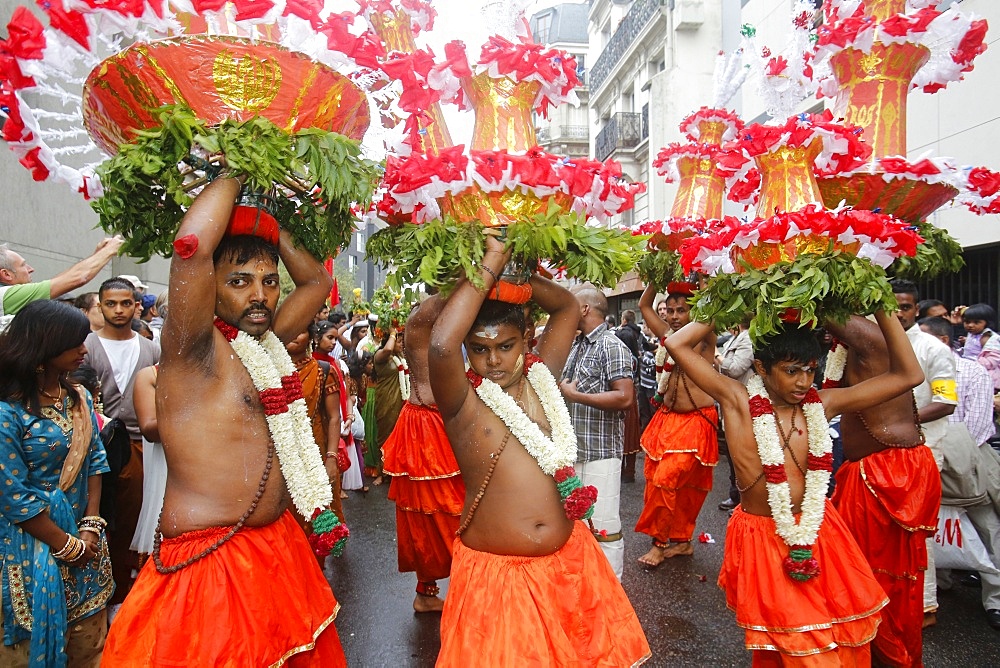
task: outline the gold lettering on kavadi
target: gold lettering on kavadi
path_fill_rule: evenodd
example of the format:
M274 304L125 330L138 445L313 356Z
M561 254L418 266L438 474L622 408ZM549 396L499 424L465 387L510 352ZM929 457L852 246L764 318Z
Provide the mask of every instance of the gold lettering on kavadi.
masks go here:
M229 50L224 50L215 57L213 65L213 82L220 99L228 106L239 111L259 112L267 108L275 98L280 87L282 77L280 65L276 60L269 58L260 58L246 55L240 56Z

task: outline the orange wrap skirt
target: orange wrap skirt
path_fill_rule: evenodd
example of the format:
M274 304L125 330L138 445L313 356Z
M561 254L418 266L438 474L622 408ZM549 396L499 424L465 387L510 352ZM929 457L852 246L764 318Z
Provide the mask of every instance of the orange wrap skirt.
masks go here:
M737 625L744 629L746 649L766 652L754 660L765 666L773 651L792 657L813 657L830 666L834 656L816 656L843 648L861 648L871 642L879 626L881 610L888 600L835 508L827 501L824 520L812 551L821 568L818 576L804 582L795 581L784 571L783 562L790 549L778 535L772 518L748 514L737 506L728 524L724 558L718 581L726 596L728 607L735 612ZM849 665L852 652L846 650L847 657L838 657Z
M639 665L650 657L650 649L633 608L607 560L590 531L582 522L576 522L572 535L564 546L551 555L532 557L498 555L469 549L456 538L452 576L441 622L441 648L436 665L440 668L480 665L492 668L551 667L614 667Z
M922 663L923 584L927 563L926 539L935 533L941 494L940 476L930 449L923 445L911 448L889 448L854 462L845 462L838 471L833 501L890 601L873 644L874 653L882 662L896 666L918 666Z
M177 572L163 576L149 559L112 625L106 643L102 665L132 668L140 666L184 667L191 666L300 666L331 667L347 666L334 623L339 607L301 530L288 510L278 520L264 527L244 527L216 551ZM229 531L227 526L186 533L162 542L161 559L165 566L175 565L201 552Z
M383 446L383 472L392 476L388 496L396 505L398 571L416 573L418 581L429 582L448 577L451 569L452 550L465 496L465 487L439 412L436 408L405 402L392 433Z
M713 467L718 463L718 438L714 424L719 424L716 407L704 408L700 412L679 413L661 407L655 414L641 437L641 444L646 453L644 468L645 481L644 506L634 530L651 536L657 543L690 541L694 532L696 520L712 483Z

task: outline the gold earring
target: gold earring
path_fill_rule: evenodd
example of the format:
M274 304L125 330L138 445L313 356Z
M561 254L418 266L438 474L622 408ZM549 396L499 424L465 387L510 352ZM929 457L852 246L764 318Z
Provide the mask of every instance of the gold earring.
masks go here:
M40 364L36 367L35 372L36 374L40 374L44 373L45 369L44 365Z

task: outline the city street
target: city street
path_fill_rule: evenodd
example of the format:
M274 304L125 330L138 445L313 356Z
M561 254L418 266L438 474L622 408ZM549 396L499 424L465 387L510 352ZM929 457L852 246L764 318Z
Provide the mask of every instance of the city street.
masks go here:
M639 458L636 483L622 486L622 515L626 537L626 562L624 586L642 623L653 652L649 666L749 666L750 654L743 649L743 632L735 626L733 613L726 608L724 597L716 582L723 553L726 513L716 508L728 486L725 460L716 468L715 486L700 515L697 531L710 533L716 543L696 544L694 556L670 559L654 570L645 570L634 561L647 549L648 539L631 531L641 510L643 483ZM439 615L414 615L411 606L414 595L415 575L397 573L393 505L386 497L387 484L371 488L370 493L351 492L343 504L352 535L343 558L329 560L326 573L342 606L336 625L351 667L432 667L439 647ZM939 592L938 624L924 632L924 661L927 666L954 666L983 667L1000 665L1000 633L987 626L979 600L979 590L957 585L953 591ZM469 656L469 666L476 665L475 657Z

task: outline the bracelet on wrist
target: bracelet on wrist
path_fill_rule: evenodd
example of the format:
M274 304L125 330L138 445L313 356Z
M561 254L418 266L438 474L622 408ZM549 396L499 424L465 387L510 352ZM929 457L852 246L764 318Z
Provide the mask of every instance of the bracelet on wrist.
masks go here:
M53 558L62 561L71 563L76 561L85 553L86 545L81 539L70 534L67 534L67 541L62 549L52 554Z
M484 264L479 265L488 273L491 275L495 283L501 282L498 276L491 268Z

